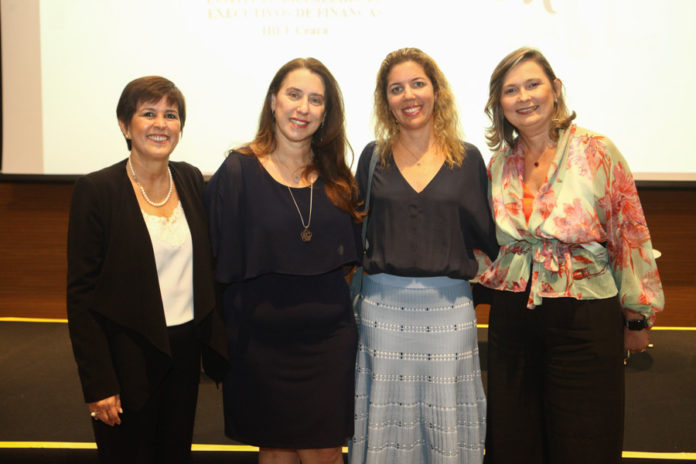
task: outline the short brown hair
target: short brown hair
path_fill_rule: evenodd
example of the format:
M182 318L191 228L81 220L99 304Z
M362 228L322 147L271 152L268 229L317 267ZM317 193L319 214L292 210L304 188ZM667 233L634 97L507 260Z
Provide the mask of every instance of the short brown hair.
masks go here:
M179 114L180 126L182 132L184 127L186 114L185 101L183 94L172 81L160 76L145 76L129 82L123 90L116 108L117 119L127 127L128 127L139 104L144 103L157 102L165 96L169 105L176 106ZM131 141L126 139L129 152L131 149Z
M494 151L502 149L504 145L513 147L516 129L505 117L500 103L502 92L503 82L508 72L517 65L528 60L533 60L541 67L551 83L553 89L553 83L557 78L549 62L540 51L529 47L522 47L510 53L497 65L490 78L489 91L489 98L485 107L485 111L492 123L486 131L486 137L490 148ZM577 114L567 108L564 98L563 89L556 96L555 108L552 117L551 132L550 136L553 140L557 140L559 131L568 127Z

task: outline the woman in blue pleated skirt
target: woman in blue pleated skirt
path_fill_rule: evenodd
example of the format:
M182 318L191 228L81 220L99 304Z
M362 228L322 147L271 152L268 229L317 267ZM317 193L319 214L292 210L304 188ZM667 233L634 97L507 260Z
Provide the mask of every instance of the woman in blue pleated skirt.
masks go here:
M363 264L363 288L356 307L359 336L356 379L355 434L350 445L349 457L352 464L367 463L481 463L484 453L486 405L481 379L475 314L469 282L478 272L475 249L494 259L498 251L487 196L487 177L483 160L477 148L461 140L454 100L447 81L433 59L418 49L408 48L391 52L380 65L375 92L376 141L365 146L358 165L357 178L363 200L370 196ZM370 161L373 156L380 157L370 177Z

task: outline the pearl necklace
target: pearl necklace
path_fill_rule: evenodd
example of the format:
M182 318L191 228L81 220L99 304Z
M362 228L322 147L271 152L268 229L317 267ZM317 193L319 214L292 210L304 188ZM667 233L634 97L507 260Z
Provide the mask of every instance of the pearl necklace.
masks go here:
M130 156L128 159L128 165L130 169L133 179L140 189L140 190L145 201L149 204L154 207L161 207L165 205L169 200L173 191L173 181L171 171L169 167L167 167L169 179L169 190L165 198L160 202L153 202L148 196L143 186L139 181L135 173Z

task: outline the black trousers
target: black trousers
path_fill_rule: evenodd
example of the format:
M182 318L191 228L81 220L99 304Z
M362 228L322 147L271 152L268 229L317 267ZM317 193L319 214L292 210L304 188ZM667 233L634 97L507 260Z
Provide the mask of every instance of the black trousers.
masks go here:
M526 308L528 293L495 291L489 319L488 352L488 401L485 463L574 464L620 463L623 442L624 406L623 326L621 309L617 298L597 300L577 300L570 298L546 298L542 305L530 310Z
M200 344L194 334L193 322L168 328L170 344L173 357L173 366L163 382L148 401L142 410L134 411L129 409L127 404L122 404L121 424L111 427L100 421L92 421L100 463L150 464L155 463L191 463L191 447L200 375Z

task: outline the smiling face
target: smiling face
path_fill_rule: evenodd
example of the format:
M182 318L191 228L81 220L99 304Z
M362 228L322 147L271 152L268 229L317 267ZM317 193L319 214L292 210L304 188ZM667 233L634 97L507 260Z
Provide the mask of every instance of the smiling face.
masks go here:
M122 132L132 142L131 154L141 157L155 159L167 158L175 148L179 140L181 129L181 125L177 106L169 103L165 96L157 102L139 102L129 124L119 121Z
M421 128L432 123L435 100L436 96L433 85L421 65L412 61L406 61L393 66L387 77L386 92L388 104L391 111L402 130L412 130Z
M529 134L541 131L550 132L554 110L554 102L560 90L560 80L556 79L552 82L548 77L541 66L534 60L526 60L511 68L504 77L503 82L500 103L505 118L522 134Z
M299 68L288 73L282 83L278 92L271 97L271 108L274 114L276 138L294 142L309 142L312 136L320 126L323 120L325 108L325 87L320 76L305 68Z

